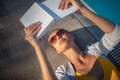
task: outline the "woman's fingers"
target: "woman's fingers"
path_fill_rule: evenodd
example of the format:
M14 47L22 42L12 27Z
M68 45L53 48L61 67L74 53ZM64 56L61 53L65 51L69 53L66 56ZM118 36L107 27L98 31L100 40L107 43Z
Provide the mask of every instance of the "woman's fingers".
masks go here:
M33 36L38 35L36 34L40 31L41 27L36 27L32 32L32 33Z
M69 5L70 2L68 1L66 1L65 5L65 9L67 9Z
M61 0L60 5L59 3L58 9L61 9L62 1L63 0Z
M35 36L38 32L40 29L40 27L41 23L39 22L32 24L26 28L24 30L26 34L27 35L31 36Z
M59 9L63 10L65 8L65 4L66 0L61 0L60 4L58 8Z
M70 4L71 4L78 9L80 9L81 6L80 6L76 0L61 0L60 4L58 8L62 10L65 9L67 9L69 5Z
M29 26L28 27L29 30L32 30L33 28L38 26L38 27L42 24L39 22L35 22L37 23L34 23Z
M76 0L61 0L61 1L58 8L59 9L64 10L62 9L67 9L71 3L74 7L79 8L79 6Z
M35 24L33 28L32 26L32 28L29 32L28 34L32 35L30 36L34 36L39 32L40 28L40 25L39 24Z

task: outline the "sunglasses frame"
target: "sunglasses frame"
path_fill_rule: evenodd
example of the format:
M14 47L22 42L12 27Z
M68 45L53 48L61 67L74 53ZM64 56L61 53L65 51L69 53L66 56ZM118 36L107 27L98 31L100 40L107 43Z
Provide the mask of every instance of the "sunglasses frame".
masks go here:
M50 44L56 43L57 39L57 35L60 39L62 36L65 32L65 30L63 29L59 29L54 36L51 37L49 41Z

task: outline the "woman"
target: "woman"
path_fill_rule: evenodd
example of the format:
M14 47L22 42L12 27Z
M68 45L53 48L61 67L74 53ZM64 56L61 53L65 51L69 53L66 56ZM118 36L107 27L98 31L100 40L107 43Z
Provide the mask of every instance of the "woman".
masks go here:
M101 53L101 52L105 50L106 49L99 49L99 43L101 42L96 43L89 47L88 53L91 53L89 54L84 54L77 46L74 41L74 36L67 31L63 29L57 29L50 34L48 41L51 46L60 54L64 54L68 59L69 60L68 64L60 66L56 71L56 77L51 69L49 64L46 60L44 56L44 44L41 43L43 42L38 43L40 42L33 37L39 32L40 28L39 26L42 24L39 22L38 22L31 25L27 28L25 28L25 34L26 32L25 38L33 47L34 48L39 61L42 75L43 80L83 80L120 80L120 74L113 64L109 62L109 61L98 56L90 55L91 54ZM59 9L63 10L63 9L67 8L68 5L71 4L78 9L79 13L83 15L85 17L89 19L99 26L99 28L105 32L106 33L103 37L101 41L103 44L104 45L100 47L105 47L109 52L120 40L120 28L114 24L107 20L95 14L89 10L85 7L78 5L77 1L73 0L62 0L59 6ZM110 67L107 67L108 66Z

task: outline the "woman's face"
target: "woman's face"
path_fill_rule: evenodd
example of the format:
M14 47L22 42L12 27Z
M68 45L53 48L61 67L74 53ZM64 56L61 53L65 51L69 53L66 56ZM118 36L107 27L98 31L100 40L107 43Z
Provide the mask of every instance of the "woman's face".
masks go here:
M48 41L51 46L55 48L55 50L59 53L61 53L68 48L71 42L72 40L73 42L73 36L67 32L63 29L59 29L54 31L50 34Z

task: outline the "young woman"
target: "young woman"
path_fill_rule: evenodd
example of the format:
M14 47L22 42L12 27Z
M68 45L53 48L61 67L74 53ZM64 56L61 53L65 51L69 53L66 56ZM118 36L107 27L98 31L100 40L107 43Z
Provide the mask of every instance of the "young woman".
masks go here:
M25 38L33 47L34 48L39 61L42 75L43 80L83 80L120 80L120 74L113 64L107 60L102 58L102 57L91 55L90 54L94 54L107 52L105 51L107 50L108 53L120 40L120 27L101 17L95 14L89 10L85 7L78 5L77 1L73 0L62 0L59 6L59 9L63 10L63 9L67 8L68 5L71 4L78 9L79 13L83 15L85 17L89 19L95 23L99 28L105 32L105 34L101 40L101 41L94 44L90 46L88 52L89 54L84 54L77 46L74 41L74 36L67 31L63 29L57 29L52 32L49 37L48 41L51 46L60 54L64 54L68 59L69 60L68 64L60 66L56 71L56 77L49 64L46 60L44 56L44 44L41 43L43 42L38 43L40 42L33 37L37 34L40 29L40 27L41 23L39 22L33 24L26 28L25 29L25 34L26 32ZM99 45L101 43L104 45Z

